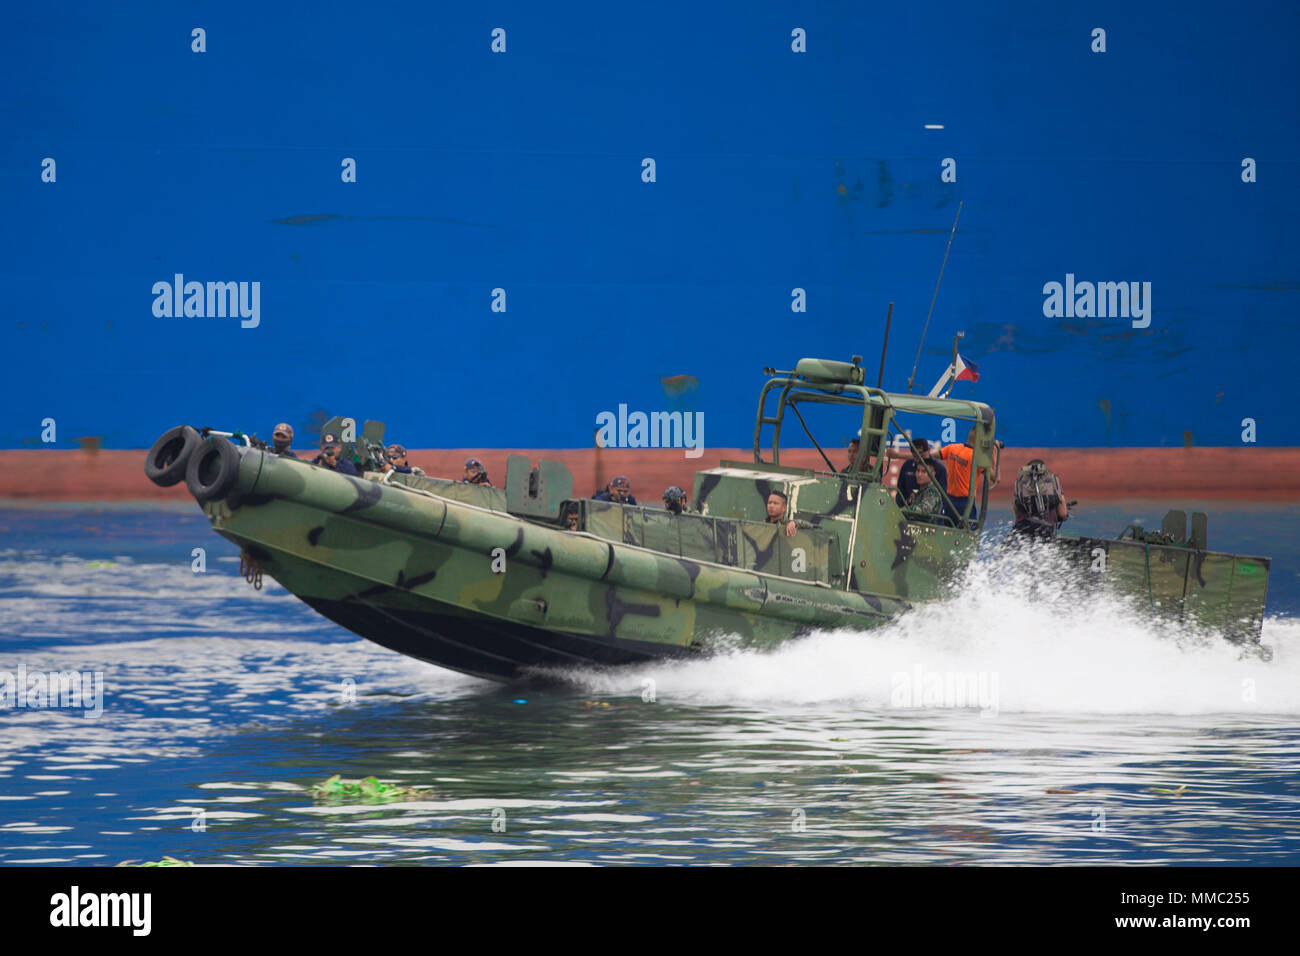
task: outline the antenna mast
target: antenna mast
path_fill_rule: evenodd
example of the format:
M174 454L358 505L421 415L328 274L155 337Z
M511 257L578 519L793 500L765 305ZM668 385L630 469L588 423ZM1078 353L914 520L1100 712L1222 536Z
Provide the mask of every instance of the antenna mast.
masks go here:
M878 378L877 389L882 388L883 382L883 374L893 308L895 303L890 302L887 314L886 325L882 347L882 353Z
M932 296L932 301L918 349L916 359L908 384L908 394L912 394L916 371L933 310L942 278L962 207L963 202L959 202L959 206L954 221L934 292Z

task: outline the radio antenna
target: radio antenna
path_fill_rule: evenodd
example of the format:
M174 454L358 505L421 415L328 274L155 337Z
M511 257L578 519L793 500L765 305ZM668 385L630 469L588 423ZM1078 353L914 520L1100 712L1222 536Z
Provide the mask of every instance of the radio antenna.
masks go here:
M882 388L883 382L883 374L893 308L895 304L890 301L887 314L880 367L878 375L877 389Z
M921 353L932 315L938 291L942 278L962 207L963 202L959 202L958 209L954 221L941 267L923 332L912 371L908 384L908 394L912 394L916 371Z

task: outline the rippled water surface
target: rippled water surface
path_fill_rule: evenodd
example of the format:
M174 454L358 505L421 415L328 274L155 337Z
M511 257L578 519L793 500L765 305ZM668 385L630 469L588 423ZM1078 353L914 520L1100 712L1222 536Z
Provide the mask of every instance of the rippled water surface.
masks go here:
M750 652L612 673L571 672L555 682L502 687L418 663L363 641L315 614L272 582L256 593L239 577L237 554L192 506L176 510L0 510L0 672L103 671L103 710L97 718L75 709L0 708L0 862L113 864L172 856L198 863L484 863L534 861L613 863L1300 863L1300 545L1300 508L1211 508L1211 547L1274 556L1265 639L1276 655L1266 663L1220 641L1146 623L1120 602L1080 604L994 559L976 568L959 594L873 633L820 632L768 655ZM322 803L307 791L335 773L425 790L414 800L379 805ZM1075 530L1115 532L1136 516L1158 525L1159 509L1132 503L1090 510ZM207 573L190 571L194 547L206 548Z

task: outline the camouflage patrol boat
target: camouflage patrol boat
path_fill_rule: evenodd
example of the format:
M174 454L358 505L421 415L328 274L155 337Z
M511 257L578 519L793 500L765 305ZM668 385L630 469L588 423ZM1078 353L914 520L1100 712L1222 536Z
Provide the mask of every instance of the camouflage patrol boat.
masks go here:
M360 437L343 445L363 476L347 476L272 452L246 436L180 426L165 433L147 455L145 473L160 486L184 481L217 532L240 546L249 578L265 573L321 614L381 646L448 668L489 679L514 680L536 668L628 664L707 651L720 640L767 648L813 628L867 629L950 591L952 575L972 559L987 509L988 487L997 481L994 410L976 401L891 393L867 385L857 357L852 363L803 358L790 372L770 369L760 394L752 461L726 461L697 473L692 498L700 512L685 514L574 497L574 478L562 463L510 455L504 489L381 470L384 424L366 421ZM973 429L973 468L986 471L976 521L970 504L959 519L901 509L882 480L887 463L882 448L911 445L905 424L951 419ZM1213 623L1258 637L1268 560L1213 555L1157 542L1144 582L1162 603L1176 599ZM796 420L821 451L802 413L819 406L849 413L862 438L857 458L841 471L808 469L781 464L782 430ZM766 521L766 500L774 490L786 495L796 532ZM1078 545L1084 555L1101 546L1114 555L1127 545L1087 540ZM573 503L578 507L578 530L568 530L562 517ZM349 436L349 420L334 419L323 430ZM1169 548L1189 552L1186 565L1162 557ZM1232 586L1235 573L1250 586Z
M1190 531L1184 510L1168 510L1157 532L1132 524L1113 539L1057 534L1051 542L1077 571L1076 579L1136 597L1139 609L1220 633L1266 660L1272 659L1272 649L1260 643L1271 559L1208 551L1208 517L1203 513L1192 513Z

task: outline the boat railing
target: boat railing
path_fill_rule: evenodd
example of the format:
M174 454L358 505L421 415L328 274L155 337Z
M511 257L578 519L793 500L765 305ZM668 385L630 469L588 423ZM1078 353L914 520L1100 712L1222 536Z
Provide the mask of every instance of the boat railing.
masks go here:
M253 447L251 437L241 431L228 432L204 427L199 432L201 436L206 437L211 436L224 437L230 439L237 445L241 439L245 448Z

